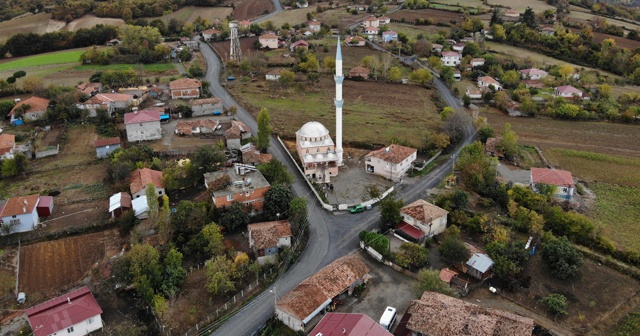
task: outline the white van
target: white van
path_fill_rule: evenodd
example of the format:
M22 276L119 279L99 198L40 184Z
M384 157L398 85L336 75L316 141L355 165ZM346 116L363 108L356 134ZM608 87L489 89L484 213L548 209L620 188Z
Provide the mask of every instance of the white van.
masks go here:
M394 324L396 319L397 314L396 313L396 308L395 308L388 306L385 310L380 319L379 324L384 328L387 330L390 330Z

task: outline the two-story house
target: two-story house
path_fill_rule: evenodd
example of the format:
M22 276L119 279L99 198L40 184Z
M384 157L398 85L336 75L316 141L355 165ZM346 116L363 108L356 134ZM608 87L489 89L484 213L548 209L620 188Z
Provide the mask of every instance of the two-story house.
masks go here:
M442 65L447 66L456 66L460 64L461 62L461 57L460 53L453 51L450 51L446 52L442 52L441 55L441 59Z
M209 40L215 39L223 33L219 30L213 28L211 29L204 30L200 33L202 34L202 38L206 41L211 41Z
M277 49L278 47L278 37L274 34L268 33L264 33L266 34L262 34L259 38L259 42L262 48Z
M523 69L519 71L522 79L539 80L548 76L547 72L543 70L535 68L531 68L529 69Z
M157 197L162 197L165 193L163 178L163 172L154 170L147 168L143 168L132 171L129 177L130 185L130 192L134 199L140 198L142 196L146 196L146 189L147 185L152 184L156 191Z
M478 77L477 82L478 87L481 88L489 88L493 87L496 91L502 90L502 88L499 82L493 78L489 76L480 76L482 77Z
M223 104L220 98L211 97L213 98L194 99L189 101L188 104L191 108L193 112L192 117L208 116L213 115L218 115L222 114L223 110Z
M365 157L365 168L368 173L379 175L394 181L400 180L411 167L412 163L416 160L417 153L417 149L395 144L392 144L387 147L368 153Z
M443 233L446 228L448 211L443 209L424 200L420 199L412 203L403 207L400 211L403 221L395 225L396 233L406 239L422 244L430 237Z
M320 32L321 28L321 22L314 20L307 22L308 30L312 32Z
M124 109L133 105L134 96L130 94L114 93L110 93L100 94L100 93L93 96L84 102L80 102L75 105L80 109L88 111L90 117L94 117L97 116L97 109L105 109L109 115L113 115L116 109Z
M169 86L171 98L174 99L183 99L200 98L202 83L199 79L181 78L170 82Z
M257 223L248 225L248 231L249 247L255 252L258 263L262 264L275 262L280 249L286 247L290 247L292 238L291 226L288 220L284 220L280 221L276 221Z
M213 202L218 208L228 207L234 202L238 202L244 205L245 213L254 214L262 212L266 192L270 189L270 185L264 177L254 166L239 164L234 164L234 168L226 168L223 170L204 174L205 183L205 187L210 191Z
M225 131L226 144L228 149L240 149L242 145L241 142L251 137L251 132L247 125L241 121L237 120L231 120L231 127Z
M49 99L34 96L27 99L17 102L10 112L9 114L10 118L10 123L14 123L18 119L22 118L24 120L38 120L43 118L46 111L50 103Z
M77 336L87 335L103 328L103 322L101 318L102 310L93 296L88 287L81 288L60 296L27 309L25 312L34 336L49 336L54 335Z
M39 222L39 218L37 210L37 205L40 197L37 193L33 195L21 196L10 198L0 203L0 225L5 226L10 233L24 232L33 230Z
M398 33L394 31L389 30L382 33L382 37L383 41L389 43L387 42L397 41L398 39Z
M127 139L129 142L140 141L154 140L162 138L162 131L160 123L160 115L163 110L161 109L144 109L146 110L137 111L125 114L124 121L127 135Z
M370 16L362 21L362 25L364 28L375 27L380 27L380 20L374 16Z
M15 135L9 134L3 133L5 134L0 134L0 160L9 159L13 159L15 151Z

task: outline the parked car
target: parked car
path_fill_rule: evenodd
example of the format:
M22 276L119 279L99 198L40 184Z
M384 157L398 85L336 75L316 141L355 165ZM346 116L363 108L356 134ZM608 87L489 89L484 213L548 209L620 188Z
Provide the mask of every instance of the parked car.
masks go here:
M235 80L235 76L231 75L232 76L228 76L227 79L227 80L231 81Z
M353 207L348 210L352 213L357 213L362 212L366 209L361 205L357 205Z

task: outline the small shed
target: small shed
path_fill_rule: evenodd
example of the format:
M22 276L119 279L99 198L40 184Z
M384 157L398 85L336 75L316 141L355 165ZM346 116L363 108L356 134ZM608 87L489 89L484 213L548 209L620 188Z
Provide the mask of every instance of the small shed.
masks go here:
M53 209L54 205L53 198L52 196L40 196L36 207L38 215L38 217L47 217L51 216Z
M474 253L471 257L466 263L467 269L467 273L472 276L480 280L483 280L491 276L491 270L494 264L492 260L487 254L481 253Z
M110 153L121 147L121 141L119 137L112 137L114 138L100 139L95 141L94 143L96 150L96 154L98 158L103 158L108 157Z
M124 192L120 192L115 194L110 197L109 202L109 212L112 218L117 218L121 217L124 212L131 210L132 206L132 197L128 193Z

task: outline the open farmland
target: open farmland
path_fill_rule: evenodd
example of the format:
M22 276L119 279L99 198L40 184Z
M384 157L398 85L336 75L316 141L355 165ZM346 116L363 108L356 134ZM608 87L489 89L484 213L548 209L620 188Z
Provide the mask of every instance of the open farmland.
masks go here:
M51 20L51 13L39 13L34 15L27 15L22 17L0 22L0 42L3 42L12 36L19 33L34 33L41 34L56 31L62 29L66 23L59 21Z
M323 12L318 14L318 19L329 26L346 27L353 25L363 20L371 15L370 13L363 12L356 15L351 14L342 8L336 8L338 9L327 10Z
M273 17L269 20L277 27L281 27L284 23L288 23L291 25L302 23L307 21L307 13L315 12L317 7L318 6L313 5L308 6L310 7L298 9L286 10L279 13Z
M39 298L46 298L69 290L75 286L77 282L89 275L93 265L105 258L115 255L121 247L121 242L117 230L111 230L25 246L20 249L20 261L19 290L26 292L31 302L37 302Z
M392 20L402 21L403 19L407 22L415 22L417 18L424 19L430 18L434 20L434 23L450 23L451 20L455 20L461 22L463 18L463 14L459 12L454 12L442 10L432 9L422 9L418 10L402 10L392 13L388 15Z
M273 3L269 0L245 0L235 3L235 8L233 11L232 17L237 20L250 20L259 16L265 14L274 10Z
M606 39L614 39L617 46L626 48L631 50L635 50L636 48L640 47L640 41L633 40L622 37L610 35L598 32L593 32L593 41L600 43ZM582 29L572 28L566 28L575 33L580 33Z
M391 23L387 25L390 29L398 33L403 33L408 37L411 42L417 40L417 35L422 34L428 36L433 35L437 35L439 31L443 30L448 31L448 28L431 25L428 26L424 25L416 25L397 23Z
M210 21L217 19L222 20L232 13L233 9L230 7L208 7L186 6L174 12L160 17L146 18L149 22L155 19L160 19L167 25L171 19L176 19L186 23L193 22L199 16Z
M571 12L568 17L574 20L588 25L592 18L596 15L589 10L584 8L579 7L574 5L570 5ZM636 23L636 24L631 23L615 19L605 18L607 23L618 26L624 27L628 30L629 29L633 29L640 30L640 24Z
M555 11L556 8L553 6L548 4L543 0L516 1L510 0L488 0L486 4L493 6L499 6L514 9L519 11L523 13L527 8L527 7L531 7L535 13L541 13L545 10L550 9Z
M633 188L603 183L590 183L590 188L596 195L596 203L589 215L599 227L603 228L606 236L610 237L617 246L622 249L640 252L640 241L637 240L640 235L640 227L637 222L640 217L640 187Z
M79 62L80 56L86 49L74 49L76 50L54 52L32 56L23 57L19 59L2 62L0 62L0 71L14 70L15 71L30 67L43 66L56 64L77 63Z
M72 31L76 31L80 29L88 29L93 27L99 24L115 26L119 26L125 24L124 20L116 18L105 18L97 17L92 14L87 14L72 21L67 24L62 28L65 30Z

